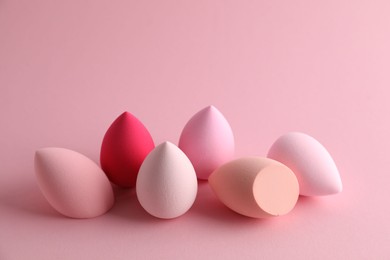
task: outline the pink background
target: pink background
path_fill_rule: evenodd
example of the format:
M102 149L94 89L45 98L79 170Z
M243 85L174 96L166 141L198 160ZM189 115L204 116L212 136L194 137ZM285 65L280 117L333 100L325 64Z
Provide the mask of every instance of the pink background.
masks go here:
M228 259L387 259L390 253L389 161L390 133L390 2L386 0L274 1L58 1L0 0L0 159L0 259L132 259L143 258L166 259L178 258L183 259L221 258ZM67 219L55 212L43 198L36 183L33 168L34 150L46 146L60 146L76 150L98 161L101 140L110 123L126 109L145 122L157 143L167 140L177 143L182 127L194 113L210 103L218 107L230 122L236 137L237 155L265 155L272 142L281 134L293 130L309 133L325 145L334 157L341 173L345 191L338 195L320 198L301 198L297 206L289 215L271 220L254 220L235 214L218 202L205 182L200 183L198 196L193 208L183 217L163 222L150 216L139 206L133 190L117 190L117 200L113 209L101 217L88 220Z

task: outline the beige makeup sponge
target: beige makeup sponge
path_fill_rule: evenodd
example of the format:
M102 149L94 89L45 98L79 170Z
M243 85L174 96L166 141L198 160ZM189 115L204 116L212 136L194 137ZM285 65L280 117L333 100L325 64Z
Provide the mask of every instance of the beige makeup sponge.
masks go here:
M244 157L228 162L217 169L209 176L209 182L213 190L222 203L237 213L250 217L257 218L264 218L277 216L286 214L293 209L297 201L299 194L299 187L297 179L293 172L286 166L272 159L259 157Z

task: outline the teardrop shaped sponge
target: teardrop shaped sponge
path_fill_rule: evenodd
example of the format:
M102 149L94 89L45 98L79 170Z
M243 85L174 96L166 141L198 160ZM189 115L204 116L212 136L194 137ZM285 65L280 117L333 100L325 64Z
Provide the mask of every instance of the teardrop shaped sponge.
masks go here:
M191 161L195 169L198 178L200 179L207 180L210 174L221 165L233 158L235 146L233 132L227 120L219 110L213 106L208 106L197 113L189 120L182 131L179 142L179 146Z
M113 122L107 131L103 139L100 157L101 166L111 182L122 187L134 187L139 169L143 161L147 155L154 147L154 142L149 132L146 128L135 116L128 112L124 112Z

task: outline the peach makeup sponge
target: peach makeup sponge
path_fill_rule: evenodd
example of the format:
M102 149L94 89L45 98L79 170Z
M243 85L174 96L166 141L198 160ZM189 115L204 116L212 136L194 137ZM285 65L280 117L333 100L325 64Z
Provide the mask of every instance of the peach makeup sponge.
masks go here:
M198 178L206 180L213 171L221 165L234 157L234 137L230 125L220 111L213 106L209 106L200 111L189 120L182 131L179 142L179 146L191 161L195 169Z
M268 152L268 157L276 160L288 166L296 175L300 186L300 194L306 196L318 196L334 194L342 191L342 182L337 168L331 156L322 144L320 144L317 140L310 136L302 133L292 132L282 136L278 139L277 139Z
M44 196L54 209L66 216L74 218L92 218L103 214L113 206L114 198L112 187L107 177L97 164L90 159L83 155L74 151L62 148L44 148L39 150L35 154L35 170L38 184Z
M257 157L245 157L228 162L223 165L212 173L209 178L209 182L213 190L222 203L234 211L245 216L256 218L264 218L277 216L286 214L293 209L297 201L299 194L299 184L293 172L286 166L276 161L267 158Z
M111 182L122 187L131 187L135 186L137 175L140 167L145 157L154 147L154 143L150 134L143 124L134 116L128 112L124 112L111 125L104 136L101 148L100 160L101 166Z
M141 166L137 180L136 191L138 199L141 205L147 212L156 217L165 219L169 219L177 217L187 212L194 202L197 192L197 180L195 171L190 161L182 151L176 146L169 142L164 142L156 147L146 158Z

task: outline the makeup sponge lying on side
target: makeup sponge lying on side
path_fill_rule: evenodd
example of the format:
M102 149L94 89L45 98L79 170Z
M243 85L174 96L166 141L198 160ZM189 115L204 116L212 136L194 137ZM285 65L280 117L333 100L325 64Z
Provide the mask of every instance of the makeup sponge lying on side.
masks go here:
M45 148L38 150L35 154L35 170L38 184L44 196L53 208L62 214L69 217L76 218L92 218L103 214L113 206L114 198L112 187L107 177L97 164L85 156L77 152L62 148L56 148Z
M300 187L300 194L306 196L319 196L335 194L342 191L342 184L339 172L334 161L329 153L322 144L312 137L306 134L297 132L292 132L284 135L277 139L268 152L268 157L284 164L290 168L296 174Z
M298 182L293 172L286 166L276 161L267 158L257 157L245 157L228 162L223 165L212 173L209 178L209 182L213 190L222 203L234 211L245 216L256 218L267 218L286 214L293 209L297 201L299 194L299 187Z

